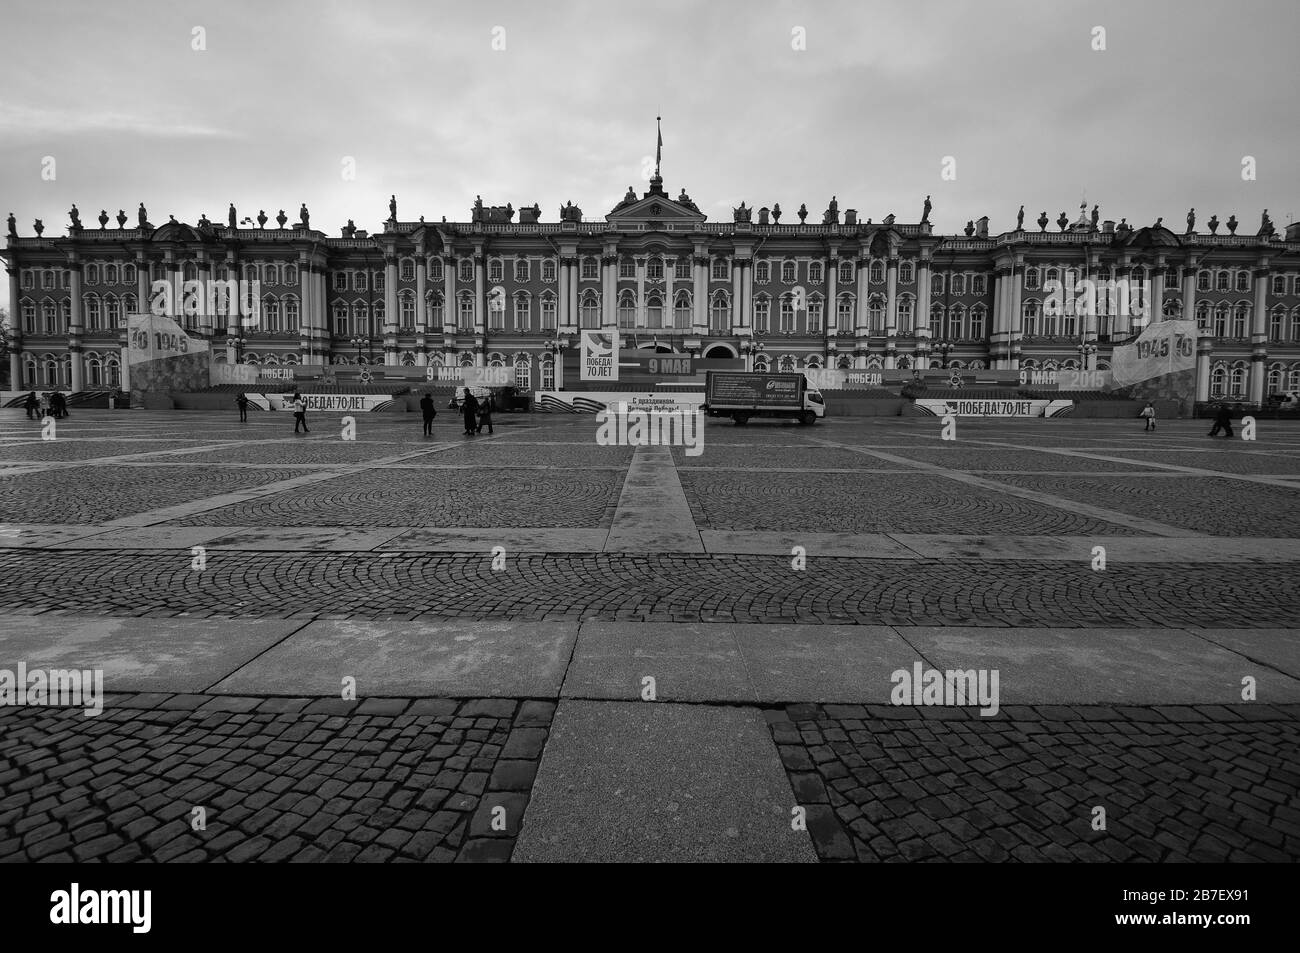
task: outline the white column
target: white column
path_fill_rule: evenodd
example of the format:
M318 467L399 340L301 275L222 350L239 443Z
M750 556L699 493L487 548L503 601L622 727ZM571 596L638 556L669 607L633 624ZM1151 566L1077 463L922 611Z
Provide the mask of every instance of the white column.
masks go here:
M11 342L21 331L20 288L20 271L16 256L6 265L9 281L9 298L8 321ZM21 390L23 383L21 375L22 367L21 348L15 346L10 352L11 387L15 390Z
M752 314L753 292L753 258L748 258L742 267L742 326L752 329L753 323ZM805 301L805 309L807 304Z
M931 276L929 260L923 258L918 261L917 271L918 295L916 321L918 348L917 369L923 370L928 369L930 363L929 344L932 337L932 330L930 326Z
M71 389L74 393L83 389L82 331L81 271L82 267L79 261L69 262L70 280L70 325L68 329L69 341L69 358L71 370Z
M454 334L456 325L458 321L458 305L455 288L457 264L455 256L449 253L442 255L444 286L443 334Z
M885 369L895 369L897 365L897 355L888 353L889 349L896 348L897 320L897 298L896 294L898 259L891 249L890 256L887 260L886 273L887 296L886 319L887 352L885 362Z
M416 297L415 306L417 339L416 366L427 366L428 361L426 336L428 332L428 312L426 299L428 258L421 246L416 253Z
M741 312L741 280L740 271L735 262L733 255L731 261L732 293L732 304L730 317L731 333L736 335L743 323Z
M1009 349L1007 367L1011 369L1019 369L1019 357L1014 355L1014 349L1018 347L1023 336L1022 315L1022 299L1024 279L1023 265L1013 265L1008 280L1010 289L1007 320Z
M1267 340L1268 328L1266 311L1268 290L1268 269L1266 265L1254 269L1254 306L1251 330L1252 353L1251 358L1249 388L1249 396L1252 403L1259 404L1263 403L1266 380Z
M702 263L699 256L692 254L692 263L694 284L693 301L693 318L695 334L704 335L708 333L709 310L709 300L707 262Z
M635 265L637 305L635 323L637 328L645 328L647 323L646 318L645 288L646 270L646 260L642 258L635 258Z
M568 301L570 284L569 279L569 266L564 256L559 256L557 278L558 283L557 318L557 333L566 331L568 322ZM559 373L559 367L557 363L557 377Z
M601 257L602 281L601 286L602 326L607 329L617 327L617 292L616 288L617 274L617 256L608 254Z
M571 326L576 328L579 324L579 285L580 267L579 260L576 256L571 259L569 274L570 289L569 294L569 307L570 311L569 322Z

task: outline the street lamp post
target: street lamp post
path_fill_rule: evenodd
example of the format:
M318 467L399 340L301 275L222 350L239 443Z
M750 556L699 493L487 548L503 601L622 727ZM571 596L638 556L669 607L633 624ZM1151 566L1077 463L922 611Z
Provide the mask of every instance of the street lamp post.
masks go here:
M947 357L955 345L947 340L942 340L934 345L933 349L939 352L941 363L941 369L947 369L948 365Z
M355 336L350 339L350 344L356 347L357 355L357 364L360 365L362 347L370 348L371 340L365 336Z
M1095 359L1094 357L1098 350L1097 345L1088 343L1079 343L1075 348L1080 355L1081 359L1081 370L1093 370L1091 365Z

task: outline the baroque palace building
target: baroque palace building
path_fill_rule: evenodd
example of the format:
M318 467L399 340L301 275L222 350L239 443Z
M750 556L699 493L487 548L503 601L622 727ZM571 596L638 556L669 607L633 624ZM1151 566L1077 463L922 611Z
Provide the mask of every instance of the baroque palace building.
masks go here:
M1181 235L1158 223L1137 229L1082 213L990 236L987 219L967 224L964 235L935 235L928 200L919 224L864 221L850 208L841 215L836 201L810 222L802 206L794 223L779 208L735 209L730 222L710 222L685 192L670 197L657 170L646 192L627 196L600 221L585 221L579 207L566 203L557 222L540 222L540 208L474 206L469 223L399 221L395 198L381 233L368 234L349 223L336 238L310 227L305 205L299 222L239 226L233 205L227 225L149 224L142 205L135 228L119 213L116 227L82 227L74 205L67 236L19 237L11 215L5 257L9 279L11 387L91 390L119 384L127 314L149 309L153 282L260 281L261 315L245 330L235 316L187 315L177 319L192 333L213 343L215 360L266 365L357 364L511 367L521 388L553 390L563 349L575 347L579 328L619 328L624 347L653 347L711 358L742 358L753 368L780 372L808 368L885 369L1106 370L1113 345L1130 340L1144 322L1101 305L1097 314L1054 313L1046 304L1052 281L1134 282L1164 318L1195 317L1201 328L1197 346L1197 397L1261 402L1269 394L1300 390L1300 227L1279 237L1266 217L1255 235L1227 233L1197 231L1191 214Z

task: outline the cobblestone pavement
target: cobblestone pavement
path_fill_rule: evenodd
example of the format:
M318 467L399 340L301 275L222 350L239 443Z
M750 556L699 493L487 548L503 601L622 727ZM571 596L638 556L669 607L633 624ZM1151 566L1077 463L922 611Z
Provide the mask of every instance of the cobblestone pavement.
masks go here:
M1009 475L997 478L1009 484L1089 500L1099 505L1138 516L1219 536L1293 537L1300 526L1300 487L1293 489L1256 485L1245 491L1240 483L1227 479L1190 476L1157 481L1125 476L1090 477Z
M552 702L505 699L374 699L353 703L332 699L145 695L113 700L100 717L86 718L78 709L0 708L0 861L251 861L264 862L503 861L510 858L555 709ZM194 808L203 808L206 829L196 831Z
M422 438L418 415L359 415L358 441L339 440L337 416L314 415L311 436L294 437L287 415L129 414L83 411L60 423L56 441L41 441L36 423L0 414L0 522L30 535L25 551L0 533L0 604L57 647L62 616L343 619L350 650L370 665L376 620L401 637L373 649L432 664L402 620L522 620L530 638L538 620L993 627L1054 692L1071 688L1016 640L1015 627L1069 629L1065 651L1098 653L1081 629L1151 630L1153 644L1171 628L1233 630L1238 655L1264 645L1274 666L1298 665L1287 642L1300 617L1300 579L1284 557L1277 566L1217 554L1215 536L1266 543L1300 537L1300 428L1266 420L1257 443L1207 441L1202 421L1162 421L1158 438L1129 421L960 421L957 443L941 444L936 419L831 419L816 427L708 422L703 456L671 455L697 530L739 531L781 555L600 552L605 529L638 513L630 447L597 447L592 417L501 414L494 437L461 438L454 415L440 411L433 439ZM561 652L554 694L522 685L461 692L533 697L310 699L304 686L234 687L278 697L183 695L115 696L95 719L76 709L0 706L0 860L425 861L508 859L520 833L568 668ZM1006 706L992 719L964 709L794 704L760 698L746 710L774 768L779 758L822 860L1300 860L1300 705L1206 707ZM1094 572L1086 560L1015 553L1007 537L1119 537L1184 544L1179 532L1195 533L1196 561L1172 562L1170 548ZM967 558L923 558L939 541L878 540L885 552L845 552L867 534L966 534ZM115 549L75 536L120 519L139 549ZM819 532L832 557L808 547L806 568L794 569L785 539ZM521 531L503 569L492 570L492 532ZM461 551L398 550L407 527ZM211 548L199 573L183 533L249 548ZM650 823L683 799L639 790ZM573 542L524 551L540 534L573 528ZM324 550L343 527L362 552ZM704 682L726 667L702 653ZM1093 807L1106 808L1107 831L1092 830ZM1179 474L1160 465L1209 469L1215 476ZM192 808L206 809L206 831L192 828ZM598 655L595 678L620 659ZM272 527L304 527L267 540Z
M1130 564L1121 572L1093 573L1086 563L938 560L923 562L810 557L807 571L792 571L788 557L577 554L522 554L509 558L506 570L493 571L491 554L298 554L209 551L204 572L192 572L189 549L168 553L65 550L42 557L30 552L0 550L0 600L12 610L90 612L121 615L251 617L343 617L363 619L629 619L684 622L762 622L1089 627L1284 627L1294 625L1300 598L1300 576L1233 564Z
M490 469L476 467L460 470L397 468L366 470L310 486L220 508L176 520L172 525L213 526L289 526L588 527L609 526L625 471L609 470Z
M250 489L285 480L309 471L270 467L264 469L192 466L147 467L100 464L9 476L0 486L0 521L14 523L100 523L128 515L235 491Z
M683 470L678 473L692 513L701 528L725 530L755 529L824 532L878 533L882 532L984 534L1002 533L1013 526L1026 535L1137 535L1137 531L1121 524L1104 521L1003 494L972 487L959 487L943 476L905 472L884 474L805 474L758 472L738 473ZM873 459L859 454L865 462Z
M1243 706L1208 708L1004 707L997 717L981 718L969 709L794 705L768 711L769 726L821 859L829 861L1089 861L1154 862L1295 861L1300 852L1300 706ZM1097 807L1105 809L1105 830L1093 830Z

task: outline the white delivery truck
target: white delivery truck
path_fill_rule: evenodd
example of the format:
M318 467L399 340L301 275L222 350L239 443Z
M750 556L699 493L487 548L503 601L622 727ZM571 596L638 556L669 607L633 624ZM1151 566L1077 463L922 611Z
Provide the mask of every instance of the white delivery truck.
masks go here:
M706 375L704 410L708 416L731 416L737 425L744 425L753 417L782 417L798 419L802 425L810 425L827 413L821 392L809 386L803 373L773 374L752 372L708 371Z

